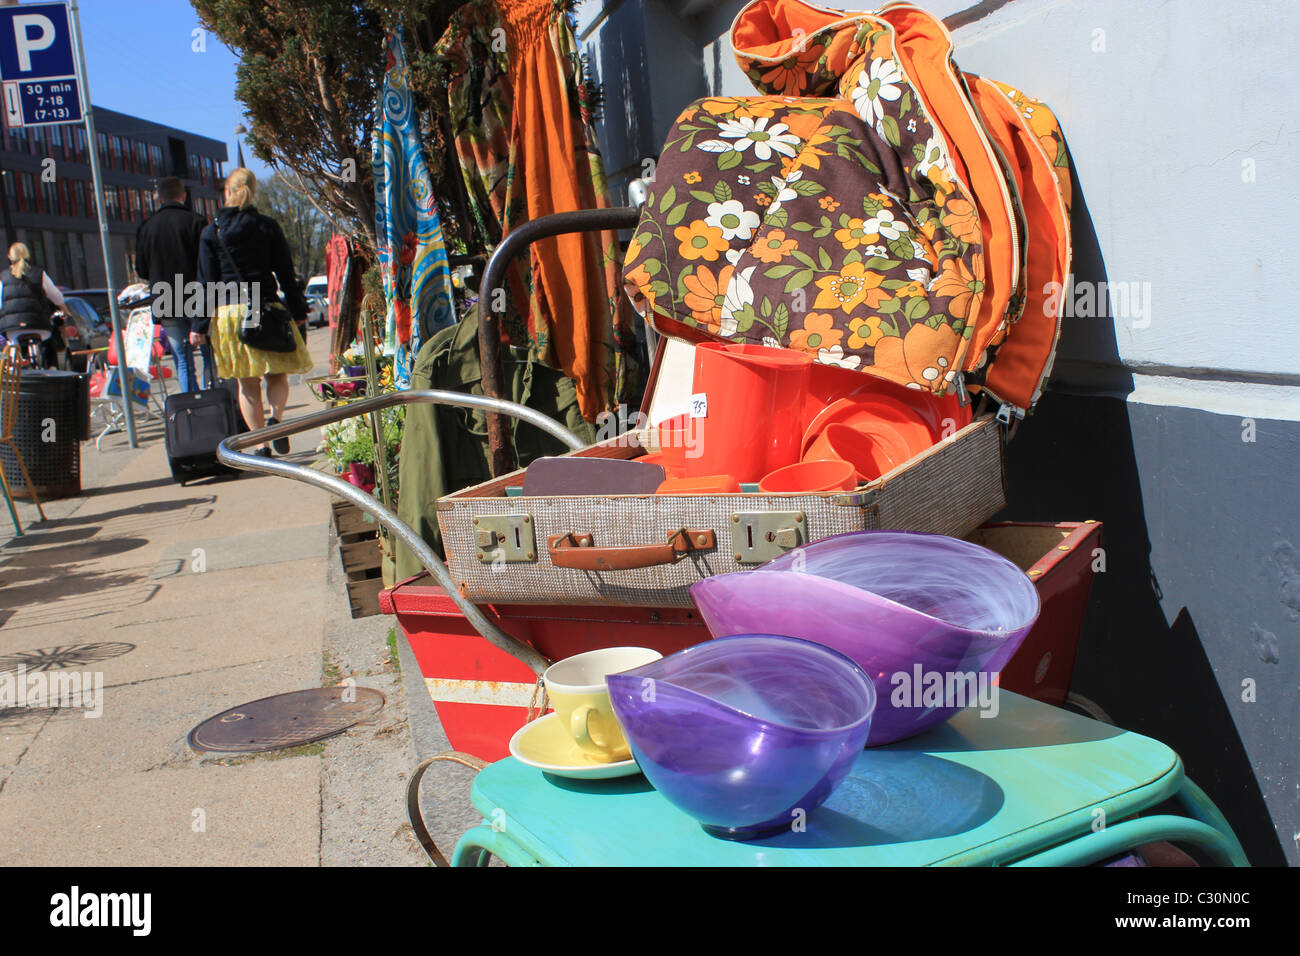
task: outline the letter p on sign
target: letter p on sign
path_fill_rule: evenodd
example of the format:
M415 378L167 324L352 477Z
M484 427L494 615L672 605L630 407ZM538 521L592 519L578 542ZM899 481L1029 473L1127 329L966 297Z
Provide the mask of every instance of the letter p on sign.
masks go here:
M39 14L20 14L13 17L13 26L15 34L15 43L20 69L24 71L32 71L31 53L49 48L53 43L56 35L54 23L46 16Z

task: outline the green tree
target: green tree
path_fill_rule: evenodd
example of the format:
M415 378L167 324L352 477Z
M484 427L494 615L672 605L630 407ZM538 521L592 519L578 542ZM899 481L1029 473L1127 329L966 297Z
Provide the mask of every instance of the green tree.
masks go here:
M235 94L247 111L247 143L258 158L285 174L284 183L313 205L336 231L353 235L372 256L375 249L374 192L370 144L385 65L383 47L385 32L399 21L406 25L406 49L413 92L433 188L443 207L443 223L449 248L463 249L470 220L446 114L445 93L437 79L431 52L461 0L225 0L190 0L204 26L240 57Z
M295 172L299 191L336 225L373 248L375 240L373 184L370 168L370 133L373 126L378 78L382 77L384 27L378 5L348 0L314 0L306 4L292 0L191 0L202 24L240 57L235 95L245 105L250 122L247 141L254 154L268 164Z
M325 247L331 231L329 222L314 203L303 193L311 189L310 185L297 181L283 171L277 171L258 187L258 203L262 211L278 222L288 242L294 263L305 279L325 271Z

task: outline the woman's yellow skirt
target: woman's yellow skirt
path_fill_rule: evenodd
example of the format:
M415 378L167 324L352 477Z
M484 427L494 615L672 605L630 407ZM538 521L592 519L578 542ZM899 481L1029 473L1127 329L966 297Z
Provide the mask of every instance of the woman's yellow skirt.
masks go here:
M220 378L254 378L272 374L306 374L313 369L314 363L309 354L305 343L295 324L291 322L297 347L295 352L281 353L264 351L252 348L240 341L238 334L239 328L248 311L248 306L240 304L230 304L219 307L210 324L209 333Z

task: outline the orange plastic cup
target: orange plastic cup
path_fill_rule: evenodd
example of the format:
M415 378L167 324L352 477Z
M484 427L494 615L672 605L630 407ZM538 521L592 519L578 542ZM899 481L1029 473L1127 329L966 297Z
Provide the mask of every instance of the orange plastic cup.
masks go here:
M684 478L668 478L656 490L656 494L675 495L692 495L737 493L741 491L739 484L732 475L716 475Z
M699 429L688 415L680 415L659 423L657 427L660 454L664 457L664 468L670 473L670 477L680 477L686 474L686 457L694 453L697 443Z
M827 426L813 442L804 456L804 461L838 459L846 461L853 465L860 480L871 481L893 468L895 463L886 450L864 432L845 424L834 423Z
M759 484L760 492L772 494L795 493L817 493L841 490L851 490L858 485L856 469L849 461L837 460L807 460L780 468L763 477Z
M775 469L799 460L807 385L812 362L810 354L787 349L710 342L696 346L693 386L694 394L703 396L707 406L702 417L692 419L697 428L695 448L686 455L685 472L688 476L730 474L741 482L753 482Z

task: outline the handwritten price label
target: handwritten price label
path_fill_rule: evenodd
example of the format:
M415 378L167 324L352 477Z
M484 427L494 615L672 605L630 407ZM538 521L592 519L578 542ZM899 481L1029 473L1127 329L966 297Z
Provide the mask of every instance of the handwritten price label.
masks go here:
M691 411L690 413L692 418L707 418L707 394L703 393L698 393L691 396Z

